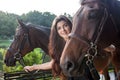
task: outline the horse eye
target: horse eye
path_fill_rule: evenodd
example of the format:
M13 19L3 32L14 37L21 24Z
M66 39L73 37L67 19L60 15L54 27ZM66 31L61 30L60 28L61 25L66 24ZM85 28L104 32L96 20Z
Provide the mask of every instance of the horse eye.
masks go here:
M15 35L14 40L17 40L17 36L16 37Z
M88 15L88 19L95 19L97 17L97 13L95 12L90 12Z
M94 6L90 4L88 4L89 9L90 8L94 8Z

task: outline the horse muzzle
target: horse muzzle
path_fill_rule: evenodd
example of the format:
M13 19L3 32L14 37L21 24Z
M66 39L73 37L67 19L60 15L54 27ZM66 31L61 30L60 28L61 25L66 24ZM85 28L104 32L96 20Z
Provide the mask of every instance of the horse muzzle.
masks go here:
M7 66L15 66L16 64L16 63L15 59L11 58L7 59L6 57L4 61L4 62L6 65Z

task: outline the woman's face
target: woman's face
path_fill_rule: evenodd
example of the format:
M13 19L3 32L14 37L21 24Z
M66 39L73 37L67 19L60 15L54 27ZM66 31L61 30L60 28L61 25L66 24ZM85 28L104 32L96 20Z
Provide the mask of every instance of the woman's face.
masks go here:
M61 20L63 21L59 21L57 24L57 30L59 35L66 41L68 38L68 34L69 34L71 30L70 31L70 27L65 21Z

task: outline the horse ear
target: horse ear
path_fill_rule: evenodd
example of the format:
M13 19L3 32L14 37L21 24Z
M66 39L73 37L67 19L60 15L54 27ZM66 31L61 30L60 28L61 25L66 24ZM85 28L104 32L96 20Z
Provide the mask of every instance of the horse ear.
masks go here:
M79 1L81 5L85 3L84 2L87 0L81 0Z
M25 23L20 19L17 19L18 23L19 23L20 27L25 27Z

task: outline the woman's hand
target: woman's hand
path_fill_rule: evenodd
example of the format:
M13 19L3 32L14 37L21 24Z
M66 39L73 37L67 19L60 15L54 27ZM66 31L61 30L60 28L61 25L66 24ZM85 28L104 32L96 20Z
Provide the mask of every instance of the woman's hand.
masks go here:
M26 66L25 65L24 70L27 72L31 71L36 70L37 66L35 65L31 66Z

